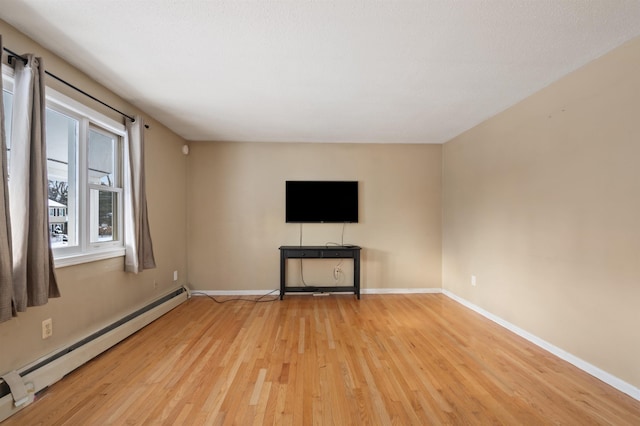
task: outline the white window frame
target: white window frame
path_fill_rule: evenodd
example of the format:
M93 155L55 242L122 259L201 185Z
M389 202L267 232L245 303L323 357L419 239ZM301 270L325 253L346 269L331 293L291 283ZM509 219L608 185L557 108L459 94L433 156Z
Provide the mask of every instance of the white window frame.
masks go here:
M116 134L116 153L120 153L120 156L115 155L114 162L114 186L109 186L87 183L89 195L87 195L87 244L94 249L99 249L114 246L123 246L123 228L124 224L123 217L124 211L123 207L124 201L124 196L123 192L124 188L123 153L124 146L123 142L124 136ZM116 195L117 202L116 205L115 218L112 218L113 228L115 234L113 240L100 242L97 241L91 242L92 237L98 235L97 227L93 226L92 221L96 218L89 214L91 211L91 196L90 194L91 190L109 192ZM108 131L103 127L99 127L90 121L88 130L106 136L110 136L114 134L112 131ZM88 139L86 144L87 150L89 145ZM88 162L86 169L88 172Z
M124 151L127 145L127 133L124 125L51 88L47 87L46 92L47 107L61 113L69 115L79 120L78 163L78 191L84 194L78 196L78 224L79 234L77 246L53 249L55 265L57 268L121 256L125 256L124 235L124 178L123 171ZM88 136L90 127L97 131L106 131L119 137L118 155L116 159L119 187L102 187L98 185L90 185L88 181ZM115 240L102 242L90 242L90 189L106 190L118 194L117 215L114 222L117 234Z
M106 259L124 256L125 252L124 238L125 234L124 208L125 196L124 167L125 151L128 145L127 133L124 124L96 111L80 102L46 86L46 107L51 108L55 111L77 119L79 123L79 134L77 152L77 169L79 169L77 187L79 193L77 199L79 204L77 210L78 246L53 248L55 268L58 268ZM88 158L87 153L89 128L99 131L105 131L116 135L118 139L117 173L119 182L117 187L105 187L97 185L90 185L88 181ZM117 217L114 221L117 234L115 240L90 243L90 189L106 190L117 194ZM2 64L2 75L4 88L11 92L13 87L13 69Z

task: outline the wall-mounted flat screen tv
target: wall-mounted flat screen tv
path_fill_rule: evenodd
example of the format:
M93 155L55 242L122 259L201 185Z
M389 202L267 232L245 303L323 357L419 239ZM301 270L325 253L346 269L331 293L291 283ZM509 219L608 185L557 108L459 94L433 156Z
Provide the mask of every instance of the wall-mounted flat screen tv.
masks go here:
M286 181L286 222L291 223L358 223L358 181Z

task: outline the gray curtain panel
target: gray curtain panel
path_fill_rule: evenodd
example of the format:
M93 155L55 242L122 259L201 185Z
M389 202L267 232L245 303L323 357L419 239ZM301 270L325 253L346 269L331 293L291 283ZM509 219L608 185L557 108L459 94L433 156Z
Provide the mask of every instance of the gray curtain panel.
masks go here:
M136 115L135 122L126 121L128 146L125 153L126 157L125 178L125 221L125 244L126 248L125 263L125 271L137 273L146 269L152 269L156 267L148 219L146 193L144 162L144 123L142 117Z
M17 311L24 311L29 306L39 306L47 303L50 297L59 297L50 242L48 215L48 187L46 147L44 66L41 59L28 54L25 63L19 60L15 64L14 84L9 191L11 199L10 205L13 259L13 278L14 298Z
M0 177L1 181L0 188L0 322L8 320L12 317L12 302L13 296L12 269L11 240L11 234L10 215L8 191L7 150L4 120L4 105L0 98ZM0 35L0 53L3 52L2 38ZM2 81L0 77L0 94L3 92Z

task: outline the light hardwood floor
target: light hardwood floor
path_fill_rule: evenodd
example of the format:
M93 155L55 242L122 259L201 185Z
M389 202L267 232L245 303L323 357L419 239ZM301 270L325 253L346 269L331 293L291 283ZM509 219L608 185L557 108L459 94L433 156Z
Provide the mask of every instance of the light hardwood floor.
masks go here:
M305 424L366 425L487 424L526 425L552 424L585 425L597 424L640 425L640 403L489 321L441 294L405 295L363 295L359 302L351 294L325 297L293 296L271 303L232 302L218 305L206 297L195 297L74 372L41 394L36 402L2 425L205 424Z

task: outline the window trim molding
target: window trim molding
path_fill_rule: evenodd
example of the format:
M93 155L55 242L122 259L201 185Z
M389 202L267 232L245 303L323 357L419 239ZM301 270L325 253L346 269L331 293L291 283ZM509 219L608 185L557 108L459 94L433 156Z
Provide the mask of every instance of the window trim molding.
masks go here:
M56 269L71 266L102 260L118 257L125 257L125 247L118 247L116 248L112 248L100 250L95 249L88 252L76 253L54 257L54 264Z
M46 101L83 116L88 117L91 122L111 132L115 133L124 138L126 138L126 130L125 125L111 118L60 92L47 86L46 89Z
M121 153L123 157L119 161L124 161L124 150L127 145L127 134L125 125L89 107L82 103L47 86L46 91L46 100L47 106L57 107L62 111L68 111L75 115L86 118L87 122L81 119L80 132L88 131L92 126L114 134L121 138ZM85 234L86 246L80 245L79 250L71 250L67 251L53 249L55 267L59 268L111 258L125 256L124 223L120 218L119 223L122 238L116 242L91 243L87 228L81 231ZM82 202L78 213L86 218L89 213ZM88 182L82 182L83 178L81 177L80 187L89 190L90 186ZM121 199L124 200L124 193L121 189ZM88 228L88 219L83 227ZM86 147L77 147L81 150L86 150ZM117 216L122 216L122 212Z

